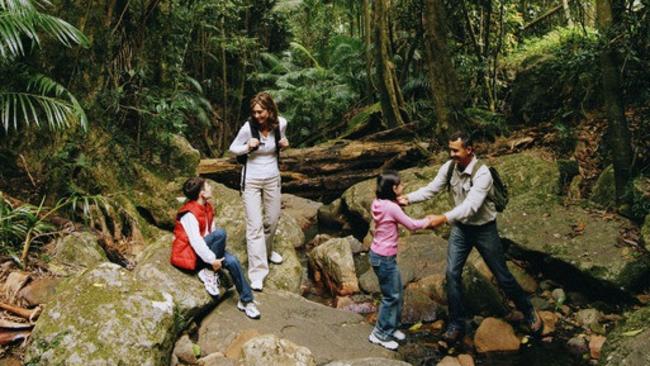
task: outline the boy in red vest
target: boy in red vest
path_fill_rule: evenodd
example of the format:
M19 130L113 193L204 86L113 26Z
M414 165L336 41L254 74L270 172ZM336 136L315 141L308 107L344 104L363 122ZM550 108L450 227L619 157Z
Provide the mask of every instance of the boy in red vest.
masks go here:
M204 178L195 177L187 180L183 185L182 191L188 200L178 211L174 231L174 241L172 247L171 264L179 268L194 271L198 268L198 276L203 282L208 293L216 297L220 296L218 271L224 266L229 272L240 296L237 307L252 319L260 319L260 314L253 300L253 293L237 258L225 250L227 236L223 228L217 228L213 220L214 214L213 208L209 201L212 197L212 187Z

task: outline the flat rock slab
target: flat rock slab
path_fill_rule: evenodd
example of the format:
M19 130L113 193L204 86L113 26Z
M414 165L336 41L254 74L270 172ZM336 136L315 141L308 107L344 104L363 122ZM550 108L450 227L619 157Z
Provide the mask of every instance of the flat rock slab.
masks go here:
M232 296L224 301L204 319L200 327L198 343L202 351L207 354L226 350L239 334L246 331L254 330L262 334L272 334L308 348L314 356L317 364L324 364L335 360L374 357L393 359L400 356L368 342L367 338L373 326L367 323L362 316L352 313L331 308L305 299L295 294L280 290L266 291L254 294L262 316L260 320L250 320L236 308L237 296Z
M586 285L575 281L583 281L597 293L603 291L597 287L619 291L632 291L644 285L650 270L650 258L646 255L639 255L626 246L619 244L620 232L631 226L628 221L619 217L608 218L598 213L592 213L578 206L565 207L554 202L539 202L517 199L504 213L500 219L499 226L501 237L515 244L529 260L537 254L544 256L544 268L562 282L574 283L582 288Z

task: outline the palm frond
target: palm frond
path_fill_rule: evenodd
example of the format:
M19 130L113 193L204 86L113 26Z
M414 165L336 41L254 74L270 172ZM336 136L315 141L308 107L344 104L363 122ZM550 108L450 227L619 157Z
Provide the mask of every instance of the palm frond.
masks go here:
M313 62L315 68L322 68L319 63L311 53L304 46L299 43L295 42L290 42L291 49L295 51L298 51L308 58L311 62Z
M68 127L73 123L79 123L84 129L87 125L87 118L83 109L75 97L63 86L45 75L38 74L30 76L26 90L16 92L0 90L0 122L7 132L11 126L17 131L20 123L40 125L42 120L46 121L50 128L57 129Z
M0 57L5 59L24 55L25 46L22 41L26 38L40 45L39 32L42 32L54 38L60 43L69 47L74 44L78 44L84 47L88 47L88 40L84 34L75 27L60 18L41 12L34 6L30 0L0 0ZM49 5L49 2L41 1L40 5Z

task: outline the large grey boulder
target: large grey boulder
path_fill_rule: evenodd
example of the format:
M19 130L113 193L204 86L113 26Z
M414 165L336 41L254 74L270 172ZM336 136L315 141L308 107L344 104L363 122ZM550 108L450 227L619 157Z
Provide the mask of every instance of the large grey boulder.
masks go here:
M112 263L104 262L74 277L69 278L57 288L57 297L50 303L36 324L26 356L26 361L40 364L93 365L158 365L166 363L173 347L173 343L180 330L197 314L214 305L216 301L208 295L199 279L193 274L182 272L169 265L171 234L162 236L145 250L136 271L130 272Z
M202 351L207 354L228 349L238 335L245 331L253 330L260 334L271 334L308 348L312 353L318 365L340 359L351 359L365 357L382 357L392 359L400 355L369 343L367 338L372 329L372 325L366 323L361 315L332 308L312 302L296 294L279 290L269 290L265 288L264 292L254 294L262 317L258 320L250 320L236 308L237 297L233 296L222 303L203 320L199 329L198 343Z
M650 330L650 307L647 306L643 308L627 314L627 318L624 323L618 326L611 332L607 335L607 339L602 350L599 365L606 366L617 366L621 365L634 366L649 365L650 363Z
M35 326L30 345L27 350L26 361L33 364L52 365L58 364L67 365L148 365L153 366L167 363L176 333L179 329L174 299L169 293L155 289L147 284L137 280L124 269L112 263L104 263L60 286L60 296L50 304Z
M642 285L650 272L650 260L647 255L633 253L631 248L619 245L620 232L631 226L630 222L620 217L606 219L599 213L592 213L578 206L566 207L553 202L537 202L515 201L502 216L499 225L502 238L515 245L511 253L519 257L534 261L544 260L545 264L542 269L552 278L560 282L591 288L595 294L603 291L630 292Z

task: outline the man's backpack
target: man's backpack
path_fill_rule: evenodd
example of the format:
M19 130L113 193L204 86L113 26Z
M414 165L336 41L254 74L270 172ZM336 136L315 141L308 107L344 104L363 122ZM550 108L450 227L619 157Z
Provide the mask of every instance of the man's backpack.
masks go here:
M503 212L505 209L509 201L508 188L502 180L497 170L493 167L488 166L488 168L493 180L493 187L492 194L488 194L488 198L495 204L495 209L499 212ZM484 165L486 165L484 161L478 160L473 167L471 175L470 186L472 186L474 177L477 171ZM450 189L450 183L453 172L457 163L452 161L447 172L447 185Z
M240 191L243 192L245 187L246 167L247 167L248 153L236 156L236 161L242 165L243 173L241 179L240 187ZM256 123L255 123L249 118L247 121L249 126L252 138L260 139L260 132ZM280 147L279 148L280 133L279 124L274 130L274 135L276 150L276 154L278 163L279 165Z

